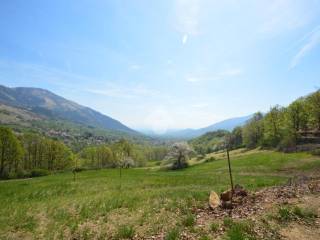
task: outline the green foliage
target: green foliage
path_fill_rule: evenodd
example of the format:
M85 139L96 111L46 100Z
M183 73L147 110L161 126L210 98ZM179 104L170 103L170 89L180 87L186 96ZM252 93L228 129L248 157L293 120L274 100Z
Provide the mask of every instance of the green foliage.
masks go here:
M277 146L280 142L283 136L283 125L285 113L284 115L284 109L279 106L275 106L270 109L270 110L265 116L263 120L264 127L263 138L263 145L268 146Z
M287 152L296 150L296 146L301 142L301 132L320 130L320 89L314 93L310 94L309 96L300 98L291 103L288 107L284 108L277 105L271 108L269 112L263 117L261 113L256 114L242 129L243 144L249 148L259 147L257 146L276 148Z
M182 223L183 223L184 226L189 227L194 225L195 223L195 216L193 214L189 213L188 213L186 217L184 218Z
M293 221L299 219L303 220L308 221L315 219L317 216L316 212L306 208L306 209L301 208L297 206L293 207L289 206L285 207L280 207L277 214L276 219L281 222L286 222Z
M223 221L223 225L228 228L230 228L232 226L233 222L233 220L229 217L225 217Z
M306 100L307 104L307 110L309 114L309 126L314 129L320 130L320 90L319 90L314 93L309 95Z
M220 150L224 148L224 138L228 133L228 131L224 130L216 130L218 131L209 132L197 138L190 140L189 143L194 149L197 153L201 154L205 154L214 152Z
M294 216L292 213L292 212L289 208L285 207L280 207L278 210L278 219L281 221L286 221L284 222L292 220Z
M210 224L210 230L215 233L216 232L217 232L219 228L219 224L214 222Z
M182 169L188 167L188 163L187 161L189 157L189 156L192 152L192 150L188 144L183 142L179 143L177 143L173 144L166 158L167 158L167 160L171 162L171 164L170 168L173 170Z
M252 240L256 239L254 232L252 230L253 228L251 222L245 221L240 221L236 222L232 222L232 223L228 225L228 229L226 233L226 235L227 239L232 240Z
M4 127L0 127L0 178L9 178L9 177L13 172L17 172L19 170L21 159L23 155L23 150L20 143L16 137L13 133L11 129Z
M132 226L122 225L118 228L117 238L120 239L130 239L134 237L134 232L135 234L134 228Z
M320 149L315 149L311 151L311 154L316 156L320 156Z
M243 140L246 147L250 148L254 148L258 146L261 143L263 135L263 117L262 113L258 112L259 113L255 113L253 117L243 128Z
M46 176L50 174L50 172L48 170L44 169L33 169L32 171L31 169L30 176L33 177L37 177Z
M179 230L178 228L175 228L171 230L166 234L165 239L166 240L178 240L179 238L179 233L180 235Z
M216 160L215 157L208 157L210 158L206 158L205 161L206 162L212 162Z

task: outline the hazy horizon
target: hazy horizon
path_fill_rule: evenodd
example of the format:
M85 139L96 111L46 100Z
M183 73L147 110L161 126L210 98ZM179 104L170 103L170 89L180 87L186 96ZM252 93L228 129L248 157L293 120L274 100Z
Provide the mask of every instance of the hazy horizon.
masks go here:
M4 1L0 3L2 37L0 47L0 84L11 87L35 87L47 89L63 97L94 109L115 119L134 129L151 129L158 132L163 132L170 129L201 128L229 118L245 116L258 111L267 112L271 106L278 104L285 106L297 98L319 89L320 63L320 1L295 1L291 0L277 1L248 1L237 4L232 0L220 2L205 0L176 0L172 1L68 1L43 2L39 1Z

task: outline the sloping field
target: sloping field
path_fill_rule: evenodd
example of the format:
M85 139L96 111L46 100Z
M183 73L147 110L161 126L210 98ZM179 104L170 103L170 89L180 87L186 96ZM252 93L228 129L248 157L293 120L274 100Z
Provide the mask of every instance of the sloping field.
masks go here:
M210 190L219 192L228 188L229 180L226 160L222 156L211 162L193 165L187 169L179 171L168 171L153 169L123 169L121 180L118 169L79 172L74 182L72 173L65 173L32 179L5 181L0 182L0 239L102 239L133 238L140 239L163 233L169 240L172 233L172 229L187 228L193 225L192 216L192 209L206 206ZM234 178L234 182L242 185L250 190L285 183L289 177L298 174L311 174L320 169L320 158L304 153L297 153L287 154L268 151L241 152L231 153Z

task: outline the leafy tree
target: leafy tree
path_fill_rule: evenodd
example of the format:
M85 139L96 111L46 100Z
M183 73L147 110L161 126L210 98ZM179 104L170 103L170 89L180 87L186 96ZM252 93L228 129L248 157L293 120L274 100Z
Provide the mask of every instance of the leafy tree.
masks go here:
M306 100L307 101L307 105L308 111L310 115L310 119L311 127L316 129L319 130L320 130L320 90L319 90L314 93L308 96Z
M243 145L242 128L243 127L235 127L231 133L229 137L229 143L228 143L230 147L230 149L235 149L241 147Z
M307 112L305 99L301 98L300 98L289 105L286 109L286 130L287 137L290 136L292 137L295 143L297 143L298 138L299 134L298 135L299 130L302 130L307 128L308 116Z
M17 138L14 134L11 129L4 127L0 127L0 177L7 177L9 173L17 171L23 154L23 150Z
M263 117L262 113L258 112L254 114L254 115L243 128L243 141L246 146L246 147L251 148L257 147L261 142L263 134L263 120L262 122Z
M269 112L265 115L263 123L264 123L264 132L263 137L264 139L262 144L273 147L279 146L278 145L281 140L283 136L284 113L284 108L281 107L277 105L277 106L272 107Z

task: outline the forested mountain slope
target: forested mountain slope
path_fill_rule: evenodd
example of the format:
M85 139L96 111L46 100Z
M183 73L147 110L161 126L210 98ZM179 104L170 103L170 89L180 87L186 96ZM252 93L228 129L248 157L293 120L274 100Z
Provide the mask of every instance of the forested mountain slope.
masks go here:
M26 88L22 87L14 88L9 88L4 86L0 86L0 103L11 106L25 109L30 112L44 116L48 118L61 119L83 124L90 126L102 128L109 130L114 130L136 134L136 132L118 121L108 116L102 114L90 108L83 106L59 96L47 90L36 88Z

